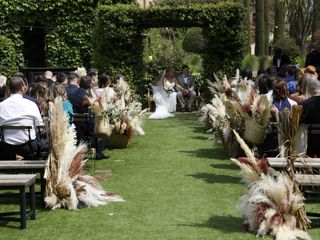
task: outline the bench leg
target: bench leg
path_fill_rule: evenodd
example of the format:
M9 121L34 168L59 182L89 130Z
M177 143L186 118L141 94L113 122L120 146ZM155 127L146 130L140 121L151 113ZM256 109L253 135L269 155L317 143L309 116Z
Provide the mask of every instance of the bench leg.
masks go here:
M21 222L20 227L22 229L26 229L26 196L25 187L20 187L20 224Z
M36 211L35 196L35 187L33 183L29 188L30 196L30 219L35 220L36 218Z

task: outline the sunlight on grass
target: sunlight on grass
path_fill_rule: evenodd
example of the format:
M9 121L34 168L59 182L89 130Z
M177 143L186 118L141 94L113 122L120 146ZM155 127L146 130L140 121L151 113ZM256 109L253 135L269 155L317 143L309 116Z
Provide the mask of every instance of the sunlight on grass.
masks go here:
M111 156L108 160L97 161L97 170L112 170L112 176L108 176L102 183L106 190L115 192L124 197L126 203L112 203L108 205L96 208L82 209L75 211L60 209L54 211L43 209L38 205L36 221L28 221L28 231L17 230L18 223L11 222L7 223L1 222L1 232L0 239L56 239L99 240L103 239L128 240L154 239L164 240L191 239L217 239L226 240L243 239L247 240L256 239L255 235L244 231L241 218L234 209L238 199L245 190L240 181L239 170L224 155L219 144L214 146L210 135L204 132L202 126L198 124L195 114L178 115L174 118L163 120L145 120L145 136L135 137L130 147L125 149L108 150L104 153ZM0 212L16 207L7 201L1 201ZM316 228L309 231L310 235L316 240L320 234L320 229ZM311 211L318 212L320 204L310 204L306 207ZM89 167L93 164L89 161Z

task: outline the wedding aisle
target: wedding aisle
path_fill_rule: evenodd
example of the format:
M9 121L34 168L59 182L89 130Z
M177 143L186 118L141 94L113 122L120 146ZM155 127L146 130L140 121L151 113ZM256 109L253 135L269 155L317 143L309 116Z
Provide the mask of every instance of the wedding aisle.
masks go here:
M135 137L131 146L127 149L115 150L105 152L111 158L101 161L97 161L97 169L112 169L112 176L101 182L103 187L110 191L115 191L125 199L125 203L115 203L95 208L89 208L72 211L58 209L54 211L38 210L37 221L28 221L29 231L19 231L13 228L3 227L0 239L52 239L100 240L104 239L123 240L172 240L219 239L223 240L236 239L256 239L255 235L244 231L242 224L242 218L235 212L235 205L240 195L244 192L244 188L240 181L239 170L230 160L226 159L219 144L213 146L210 134L204 133L203 128L198 122L195 114L177 114L176 117L164 120L145 120L144 127L146 135L141 137ZM319 228L308 231L316 240L320 233ZM313 205L307 210L315 211L319 209L319 205Z

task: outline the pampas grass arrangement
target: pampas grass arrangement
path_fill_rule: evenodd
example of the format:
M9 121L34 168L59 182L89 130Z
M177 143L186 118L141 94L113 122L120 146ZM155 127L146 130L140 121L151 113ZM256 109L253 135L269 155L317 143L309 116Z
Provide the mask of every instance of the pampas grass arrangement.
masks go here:
M57 98L54 103L54 107L52 112L50 128L50 134L51 148L46 165L45 174L46 183L45 200L47 207L54 209L63 207L72 210L76 209L83 206L89 207L102 205L112 201L117 201L122 202L123 200L120 196L109 193L105 191L94 177L84 175L85 162L84 157L88 147L83 143L77 144L76 134L74 125L69 126L67 116L63 110L61 98Z
M276 171L269 166L267 159L256 159L253 153L240 136L235 131L234 133L240 145L246 154L246 158L232 159L233 162L240 167L243 177L243 181L247 187L247 191L240 199L237 205L237 210L243 215L245 219L244 223L248 230L254 232L263 237L270 234L278 240L297 240L297 239L312 240L305 230L302 220L309 222L309 219L301 219L301 212L305 213L303 200L304 199L300 191L296 191L295 183L287 173L281 173Z

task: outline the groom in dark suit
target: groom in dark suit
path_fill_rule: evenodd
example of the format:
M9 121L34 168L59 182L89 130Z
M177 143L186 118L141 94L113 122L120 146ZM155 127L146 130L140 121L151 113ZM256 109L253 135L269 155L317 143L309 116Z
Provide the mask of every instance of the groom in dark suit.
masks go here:
M191 108L194 101L196 99L195 84L193 77L189 74L189 70L187 65L183 65L181 74L178 77L178 82L179 86L177 87L178 93L177 91L177 96L183 111L191 111Z

